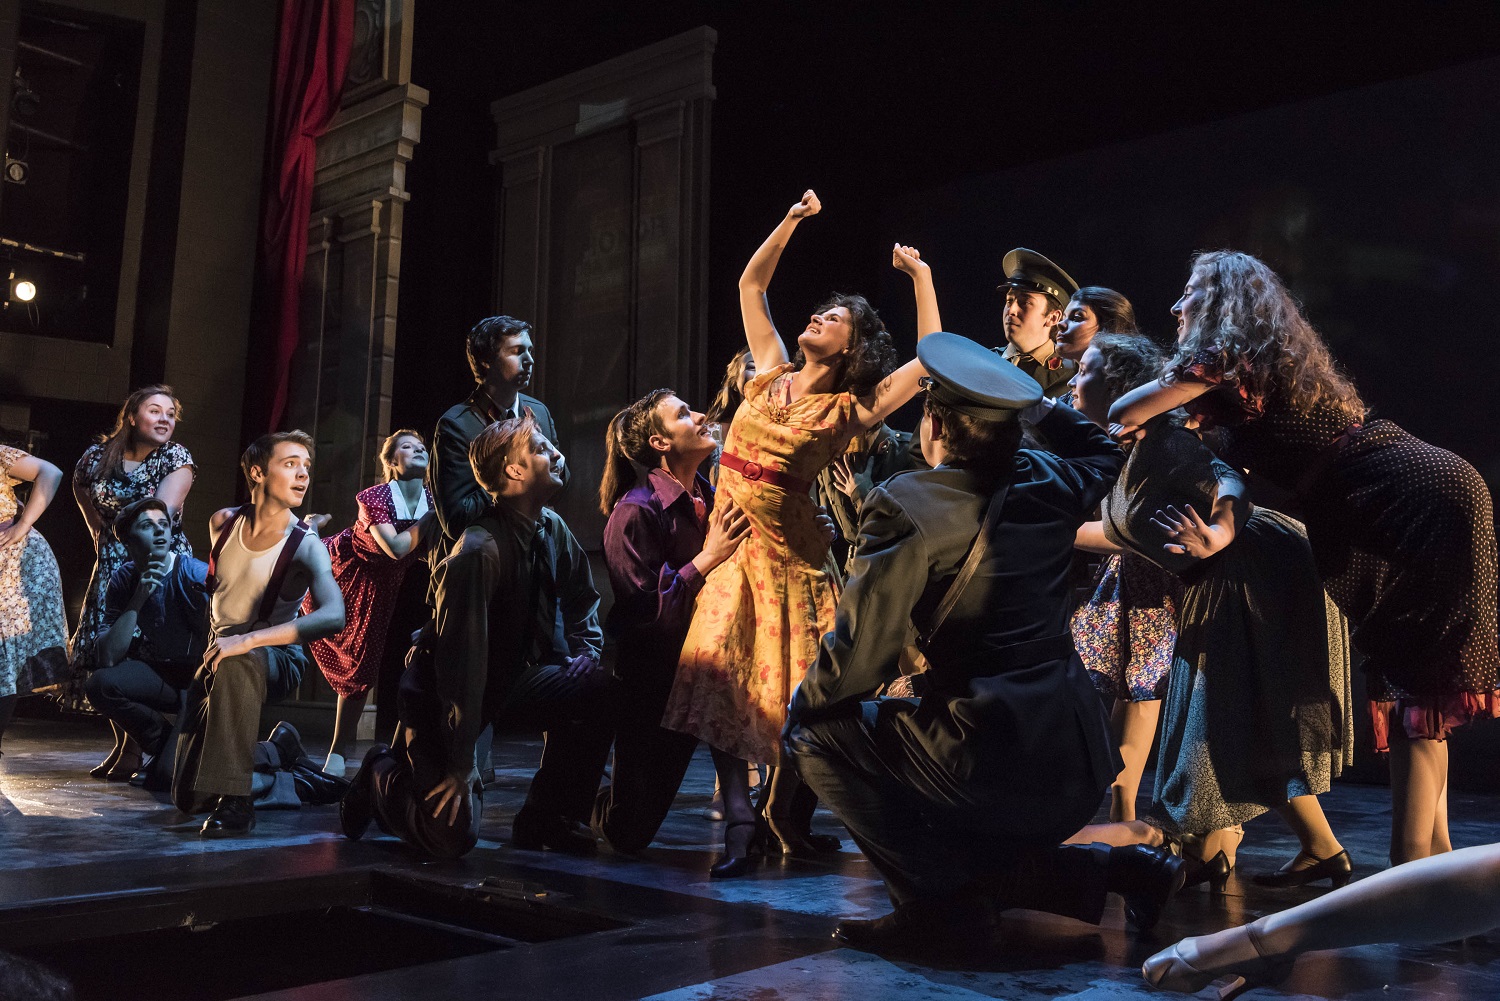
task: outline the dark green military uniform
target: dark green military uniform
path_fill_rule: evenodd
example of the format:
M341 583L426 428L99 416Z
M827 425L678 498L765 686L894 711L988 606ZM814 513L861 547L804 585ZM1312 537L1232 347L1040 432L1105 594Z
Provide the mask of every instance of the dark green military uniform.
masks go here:
M1065 310L1069 299L1079 288L1078 283L1060 267L1040 253L1023 248L1016 248L1006 254L1001 265L1007 277L997 288L1001 291L1028 292L1045 296L1058 310ZM1055 399L1067 392L1069 382L1077 371L1077 364L1056 355L1054 343L1050 339L1033 352L1023 352L1013 344L1006 344L1000 356L1019 368L1039 384L1045 396Z
M1054 399L1059 398L1067 392L1070 381L1077 372L1077 363L1066 359L1055 353L1053 342L1049 341L1040 349L1032 353L1022 352L1013 345L1007 344L1000 356L1014 365L1038 382L1045 396Z
M1110 738L1105 710L1072 647L1068 621L1072 598L1068 573L1076 530L1109 490L1125 458L1104 432L1072 409L1057 404L1037 424L1058 454L1019 449L983 559L942 625L925 643L930 688L922 699L871 699L875 691L898 676L898 657L912 630L926 632L985 521L991 495L972 470L947 466L898 474L868 495L852 574L841 599L835 627L791 701L786 745L803 778L844 824L885 878L896 908L952 899L979 888L1003 907L1034 907L1097 922L1103 906L1109 850L1058 844L1088 823L1121 763ZM975 416L1040 400L1040 387L972 341L936 333L919 342L919 355L933 377L933 399ZM967 410L938 368L987 387ZM963 341L962 350L931 350L934 337ZM987 383L969 372L976 367L996 377Z

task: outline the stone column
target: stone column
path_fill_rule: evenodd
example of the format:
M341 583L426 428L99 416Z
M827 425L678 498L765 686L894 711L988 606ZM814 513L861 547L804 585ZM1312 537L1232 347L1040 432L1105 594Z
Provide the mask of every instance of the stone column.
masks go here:
M353 54L341 110L319 144L303 296L303 324L286 424L312 433L318 448L307 511L332 512L334 529L350 525L356 512L355 494L380 478L375 453L389 431L400 264L401 226L406 201L405 170L420 139L421 110L427 105L428 92L410 82L413 0L358 0Z

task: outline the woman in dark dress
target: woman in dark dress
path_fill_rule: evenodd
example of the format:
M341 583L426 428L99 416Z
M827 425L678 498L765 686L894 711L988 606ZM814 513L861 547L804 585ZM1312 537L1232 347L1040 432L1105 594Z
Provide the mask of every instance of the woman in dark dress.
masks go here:
M1163 703L1153 816L1185 841L1186 854L1199 856L1198 877L1222 890L1233 864L1243 822L1274 809L1298 836L1304 857L1322 861L1322 868L1301 868L1295 878L1279 873L1257 880L1280 886L1327 877L1339 886L1349 878L1351 861L1332 831L1317 800L1348 761L1348 655L1342 618L1329 608L1302 525L1281 513L1249 504L1243 477L1217 458L1174 413L1151 420L1104 504L1098 539L1079 539L1095 549L1130 552L1182 580L1170 673ZM1074 384L1083 413L1102 420L1114 399L1107 378L1121 354L1135 354L1130 339L1100 335L1085 354Z
M129 504L151 495L163 501L169 510L173 532L171 551L191 557L193 549L181 526L186 497L196 478L196 467L188 450L172 438L183 411L170 385L150 385L132 392L120 410L114 428L83 454L73 472L73 493L95 543L96 561L77 628L69 644L74 671L92 670L95 641L104 624L104 593L113 574L128 560L127 550L111 528L117 514ZM117 726L111 754L89 774L115 781L127 781L140 764L141 749Z
M1365 405L1279 279L1263 262L1242 253L1217 251L1196 256L1184 294L1172 308L1179 321L1179 345L1163 377L1121 397L1110 412L1126 433L1155 416L1185 404L1203 423L1220 428L1223 457L1238 468L1250 469L1297 496L1324 585L1353 625L1353 643L1365 656L1378 747L1391 752L1393 815L1391 861L1396 864L1451 850L1447 821L1447 734L1473 719L1500 715L1496 613L1496 554L1492 502L1483 478L1464 459L1411 436L1388 420L1367 421ZM1318 859L1302 858L1297 868L1317 867Z

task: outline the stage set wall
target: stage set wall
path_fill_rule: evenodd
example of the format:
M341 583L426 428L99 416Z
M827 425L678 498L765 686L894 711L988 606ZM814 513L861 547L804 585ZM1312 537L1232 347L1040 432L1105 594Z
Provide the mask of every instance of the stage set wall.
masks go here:
M54 15L72 10L140 23L144 42L114 336L99 343L0 333L0 424L15 432L41 431L39 454L69 473L94 436L109 430L120 404L133 387L163 380L174 385L185 408L178 438L190 447L199 472L185 511L185 527L199 554L207 552L207 520L215 507L234 501L239 479L240 421L267 106L276 26L276 5L182 0L76 0L48 5ZM73 624L89 577L94 549L66 483L37 525L58 555ZM19 0L0 0L0 25L20 19ZM0 80L11 77L14 53L0 44Z

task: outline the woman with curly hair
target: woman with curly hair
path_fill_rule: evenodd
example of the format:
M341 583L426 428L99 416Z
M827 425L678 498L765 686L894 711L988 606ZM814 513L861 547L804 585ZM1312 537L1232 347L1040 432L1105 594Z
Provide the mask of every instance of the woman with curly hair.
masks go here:
M1221 893L1233 868L1244 822L1275 810L1299 838L1304 856L1331 860L1324 873L1340 886L1353 868L1317 801L1351 758L1352 727L1348 726L1349 666L1345 620L1328 605L1302 524L1278 512L1249 503L1243 476L1215 457L1177 413L1154 417L1105 501L1102 521L1079 530L1079 543L1096 551L1120 553L1120 616L1138 620L1115 624L1130 637L1130 693L1163 701L1145 703L1162 721L1152 820L1180 837L1191 862L1188 882L1209 882ZM1083 357L1075 384L1084 414L1104 423L1114 399L1158 374L1163 356L1152 346L1143 352L1136 339L1100 334ZM1143 733L1135 756L1121 749L1129 770L1142 764L1152 737ZM1176 606L1176 622L1165 622L1149 605Z
M710 871L717 877L743 874L759 833L748 795L746 761L777 762L781 759L780 733L791 694L816 658L823 634L833 628L836 594L824 567L830 540L818 523L809 490L818 472L842 452L853 436L876 424L914 396L925 371L915 359L898 368L892 339L874 309L862 296L836 295L817 309L798 338L798 352L791 359L771 317L766 290L790 235L802 219L819 213L821 204L809 189L751 258L739 282L742 316L756 371L725 435L719 490L748 516L753 533L728 559L709 573L697 601L662 724L706 741L712 748L726 807L725 858ZM769 828L785 853L838 845L836 839L808 842L812 801L790 768L777 768L764 803ZM938 330L930 276L916 254L897 247L892 262L912 276L918 292L920 334Z
M1478 718L1500 715L1496 618L1496 554L1491 496L1482 478L1466 460L1414 437L1387 420L1367 421L1365 404L1275 273L1261 261L1244 253L1217 251L1195 256L1187 286L1172 310L1178 319L1178 345L1161 378L1123 396L1109 413L1128 435L1154 415L1185 405L1203 424L1221 428L1223 458L1253 471L1297 496L1319 571L1329 594L1353 623L1353 644L1364 654L1378 751L1390 751L1393 806L1391 861L1396 864L1451 850L1447 820L1447 743L1450 730ZM1304 883L1329 874L1331 861L1302 853L1280 874L1283 884Z

